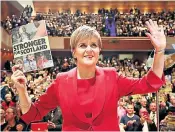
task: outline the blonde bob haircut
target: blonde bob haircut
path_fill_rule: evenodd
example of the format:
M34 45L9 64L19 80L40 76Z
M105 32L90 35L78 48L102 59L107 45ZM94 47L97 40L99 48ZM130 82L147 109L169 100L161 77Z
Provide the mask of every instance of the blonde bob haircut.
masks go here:
M89 26L85 25L81 26L74 31L71 36L70 41L71 50L73 53L73 51L76 47L79 41L83 39L89 39L89 41L92 37L96 37L98 40L98 45L100 49L102 48L102 44L100 34L93 28Z

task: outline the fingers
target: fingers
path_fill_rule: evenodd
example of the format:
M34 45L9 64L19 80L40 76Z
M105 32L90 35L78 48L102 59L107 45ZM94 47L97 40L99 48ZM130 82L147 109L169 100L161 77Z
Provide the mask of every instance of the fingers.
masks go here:
M155 47L156 46L155 43L156 39L153 35L149 33L145 33L150 40L153 46Z
M14 85L25 84L27 83L27 80L25 76L19 76L17 77L13 77L12 80L14 84Z
M143 115L143 116L144 121L147 117L146 115Z
M144 33L152 40L156 39L149 33Z
M153 34L155 33L153 32L157 32L159 29L158 24L157 26L157 21L152 21L151 19L148 21L146 21L146 26L147 24L148 29L152 35Z
M159 30L159 28L157 24L157 21L153 21L154 25L156 30Z
M27 82L27 80L25 76L22 71L21 72L18 68L18 70L14 71L11 77L12 81L15 83L26 84Z
M23 72L19 70L17 70L12 74L15 76L24 76Z
M22 71L18 70L14 72L12 76L12 78L16 78L22 76L20 77L25 77L25 76Z
M12 68L12 71L15 72L17 70L22 70L22 65L20 64L16 65L15 64Z
M153 28L155 28L154 22L150 19L149 22L150 26Z
M146 21L146 23L147 27L151 34L152 32L153 34L153 30L152 26L149 21Z
M16 78L17 82L21 84L26 84L27 82L26 78L24 77L26 76L19 76L17 77Z

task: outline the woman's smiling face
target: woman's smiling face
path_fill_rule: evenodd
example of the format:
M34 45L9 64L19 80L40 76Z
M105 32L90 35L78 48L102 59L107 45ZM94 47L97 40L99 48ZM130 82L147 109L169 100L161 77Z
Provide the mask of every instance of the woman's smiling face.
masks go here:
M78 42L76 47L75 48L73 52L74 57L77 59L77 65L82 66L80 65L89 66L95 66L98 60L99 56L100 49L99 45L99 41L97 37L93 36L92 37L88 38L90 37L82 39Z

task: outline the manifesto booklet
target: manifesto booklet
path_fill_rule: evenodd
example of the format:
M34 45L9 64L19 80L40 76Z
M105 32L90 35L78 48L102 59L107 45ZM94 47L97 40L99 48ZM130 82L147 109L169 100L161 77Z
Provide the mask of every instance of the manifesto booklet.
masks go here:
M40 20L42 21L37 21L32 23L26 24L28 25L23 25L19 27L12 29L12 40L13 52L14 56L15 64L22 64L23 68L23 72L28 72L36 70L45 69L43 68L53 67L53 61L51 53L50 48L47 31L46 29L46 25L44 20Z

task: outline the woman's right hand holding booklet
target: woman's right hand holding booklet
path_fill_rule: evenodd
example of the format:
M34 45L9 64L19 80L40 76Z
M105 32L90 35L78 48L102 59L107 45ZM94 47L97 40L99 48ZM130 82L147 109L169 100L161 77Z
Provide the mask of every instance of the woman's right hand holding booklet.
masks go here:
M28 95L27 90L26 83L27 85L27 80L23 72L22 71L22 65L16 65L12 67L13 74L12 74L11 78L14 84L14 85L18 92L19 96L19 102L20 100L19 104L23 114L27 113L30 108L31 104L31 100Z
M23 72L22 71L22 65L14 65L12 68L13 73L11 77L12 80L14 84L16 89L17 89L18 92L21 92L27 90L26 88L27 80Z

